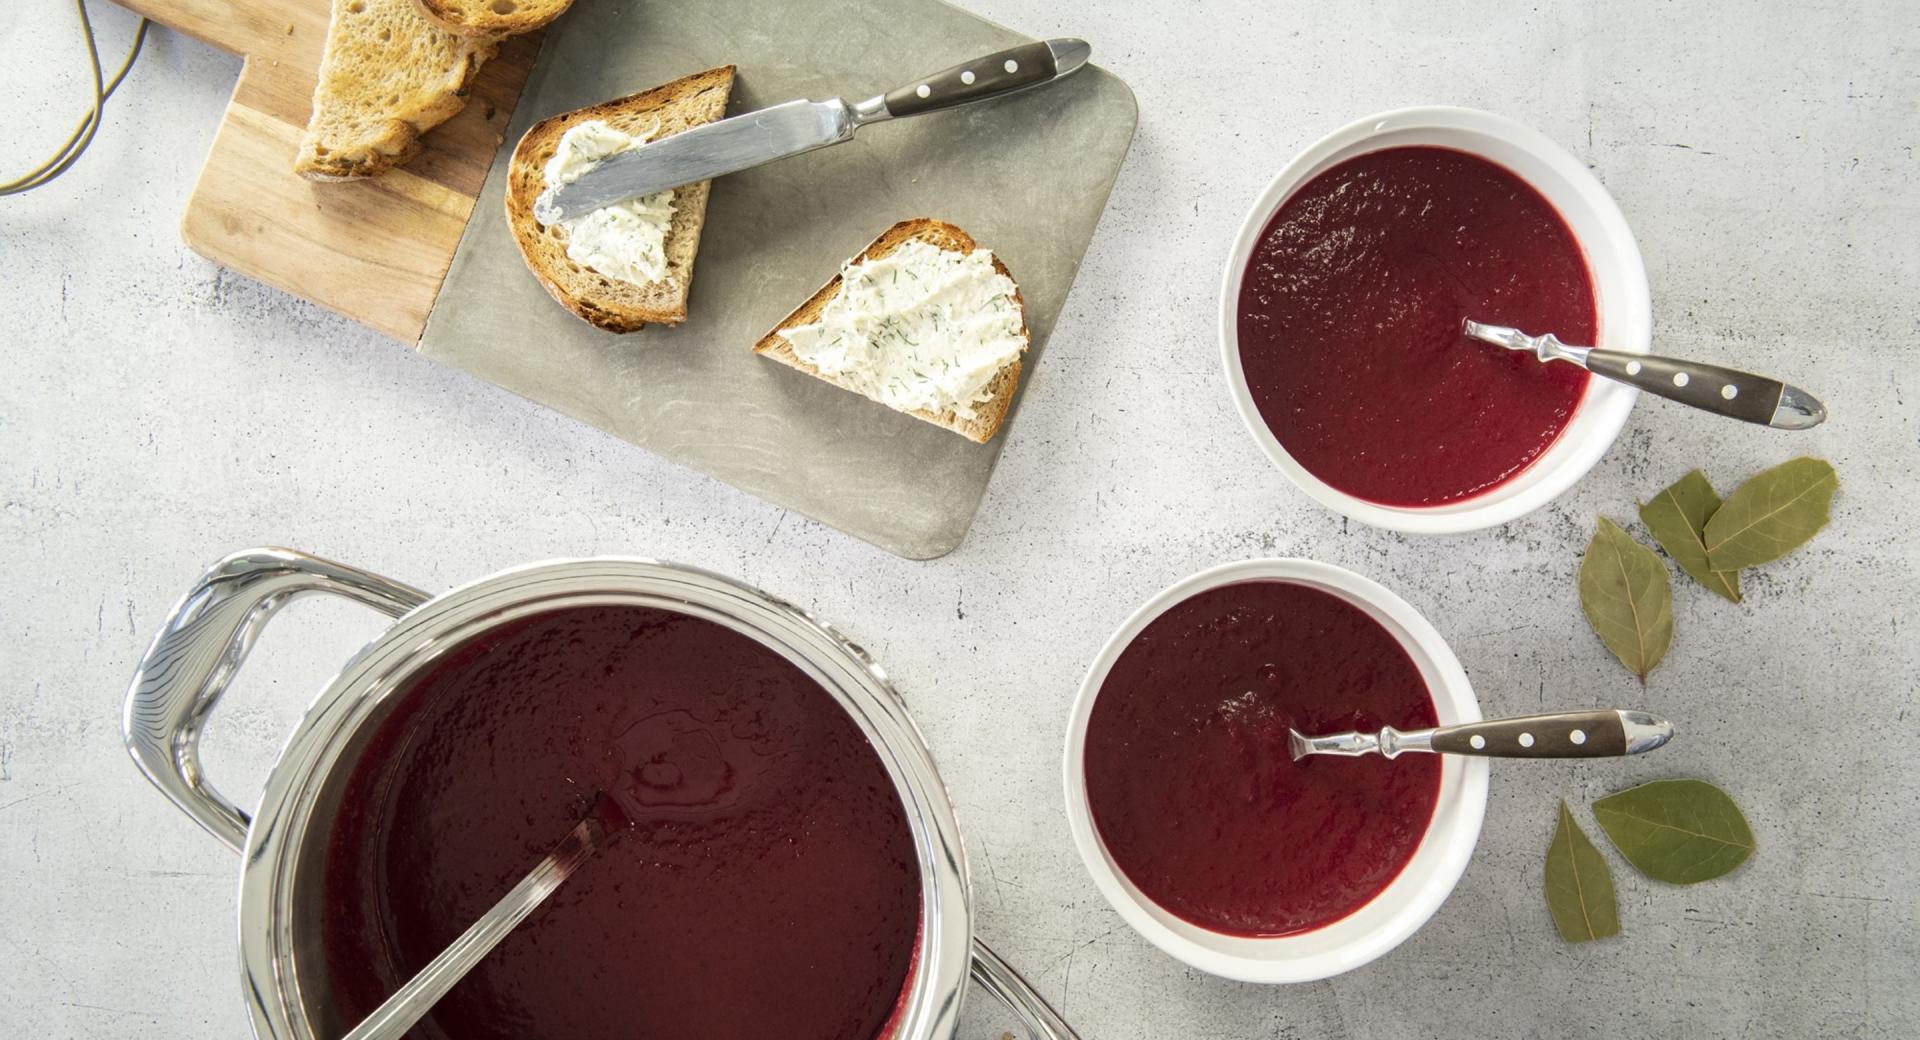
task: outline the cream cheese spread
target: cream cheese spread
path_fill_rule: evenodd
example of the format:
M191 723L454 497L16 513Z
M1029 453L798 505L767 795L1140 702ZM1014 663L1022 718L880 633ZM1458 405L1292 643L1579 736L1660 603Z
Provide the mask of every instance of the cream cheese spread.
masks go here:
M779 330L797 356L844 386L896 409L974 418L974 407L988 399L987 388L999 372L1018 357L1026 345L1023 316L1014 282L995 268L991 252L982 248L961 254L912 239L880 258L842 266L840 290L813 323Z
M674 191L666 190L617 203L556 224L567 231L567 257L605 276L638 285L662 282L668 277L665 243L674 212ZM628 135L602 120L587 120L567 129L543 172L547 191L572 182L600 161L648 141L653 134Z

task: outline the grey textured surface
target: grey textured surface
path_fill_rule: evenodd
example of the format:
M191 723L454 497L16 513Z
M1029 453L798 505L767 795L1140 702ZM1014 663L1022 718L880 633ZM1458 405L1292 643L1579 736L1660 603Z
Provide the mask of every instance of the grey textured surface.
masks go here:
M970 58L1026 41L940 0L805 0L719 0L689 5L603 0L585 5L552 27L419 346L423 352L791 510L911 558L938 557L961 543L1018 412L983 446L753 354L750 347L881 232L902 219L930 216L957 224L994 251L1019 280L1033 342L1025 371L1036 370L1127 149L1135 123L1134 98L1117 77L1097 67L1012 98L865 128L850 142L719 179L712 191L685 324L617 336L591 327L553 303L522 263L506 225L501 199L510 148L533 122L717 65L740 66L729 115L801 98L860 100Z
M234 859L150 791L119 749L116 714L132 664L169 604L207 561L261 541L294 544L435 590L530 558L608 552L650 553L722 570L792 598L869 646L897 679L944 769L970 843L981 929L1095 1040L1445 1036L1908 1037L1920 1019L1920 775L1915 774L1919 464L1920 28L1908 0L1743 5L1421 2L1193 5L975 0L980 13L1034 35L1083 34L1140 98L1140 132L970 536L949 558L912 564L698 475L209 265L180 246L174 227L238 64L173 34L157 34L87 159L54 188L0 205L0 560L0 1037L243 1037L233 940ZM1611 454L1565 499L1501 530L1416 540L1346 525L1282 482L1243 431L1228 401L1212 329L1220 259L1249 199L1286 159L1326 131L1367 112L1430 101L1476 105L1522 118L1589 160L1634 225L1650 268L1657 349L1779 373L1822 395L1836 419L1808 435L1783 435L1644 400ZM1638 702L1682 727L1673 746L1636 763L1510 764L1495 772L1485 833L1456 893L1423 932L1367 969L1318 985L1265 989L1196 976L1146 946L1101 902L1063 826L1058 756L1068 701L1098 644L1145 595L1205 565L1261 554L1312 555L1380 579L1428 615L1457 651L1489 713ZM1843 482L1832 527L1796 557L1753 573L1744 607L1675 580L1678 638L1643 692L1581 624L1572 575L1597 512L1631 522L1635 503L1697 464L1723 486L1800 451L1834 459ZM1709 777L1740 799L1761 847L1733 877L1683 890L1640 880L1614 854L1624 936L1573 948L1554 938L1539 888L1557 797L1580 804L1638 779ZM235 794L254 789L306 699L378 622L350 607L296 603L273 626L209 736L209 771ZM0 9L10 166L65 136L82 90L70 9L55 0ZM998 1038L1006 1019L983 1001L971 1006L965 1040ZM96 4L105 50L127 37L132 19Z

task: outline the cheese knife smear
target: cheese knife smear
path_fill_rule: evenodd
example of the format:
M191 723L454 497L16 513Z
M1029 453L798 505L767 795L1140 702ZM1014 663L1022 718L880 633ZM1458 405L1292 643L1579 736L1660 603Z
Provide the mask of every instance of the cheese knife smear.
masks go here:
M895 409L974 418L974 406L989 400L988 385L1025 349L1024 320L1013 281L996 268L992 252L979 248L965 254L911 239L881 257L843 265L839 292L823 309L818 322L778 330L799 358L855 391Z
M674 215L674 191L670 189L619 202L574 218L550 222L566 230L568 258L603 275L641 286L666 280L668 270L665 243ZM653 134L628 135L603 120L586 120L567 129L542 172L547 191L572 182L606 158L646 143Z
M323 948L340 1021L359 1021L493 904L607 790L634 824L617 842L602 849L432 1009L420 1029L465 1040L548 1040L639 1035L721 1040L863 1040L877 1036L894 1013L911 970L920 917L919 872L909 824L885 768L860 729L826 690L761 643L713 622L650 608L605 606L554 611L513 623L458 648L399 696L404 700L379 727L348 781L324 866Z
M1291 760L1288 725L1310 732L1435 726L1433 702L1417 668L1393 635L1360 609L1329 593L1291 582L1253 581L1207 590L1173 606L1147 625L1109 669L1089 717L1084 762L1089 804L1100 839L1122 872L1151 901L1197 926L1225 934L1274 937L1323 927L1358 910L1394 880L1420 845L1438 799L1440 768L1437 756Z

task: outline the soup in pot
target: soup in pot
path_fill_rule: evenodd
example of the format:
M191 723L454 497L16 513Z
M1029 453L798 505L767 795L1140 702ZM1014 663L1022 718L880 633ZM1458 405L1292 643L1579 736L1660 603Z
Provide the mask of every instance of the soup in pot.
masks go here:
M912 832L894 785L871 743L830 693L784 657L746 635L702 618L633 605L555 610L505 625L453 650L404 691L353 770L331 836L324 872L324 950L341 1022L355 1024L485 912L587 815L603 790L619 797L633 824L603 846L436 1006L411 1035L528 1040L669 1036L678 1040L844 1040L882 1036L896 1011L912 969L922 907Z

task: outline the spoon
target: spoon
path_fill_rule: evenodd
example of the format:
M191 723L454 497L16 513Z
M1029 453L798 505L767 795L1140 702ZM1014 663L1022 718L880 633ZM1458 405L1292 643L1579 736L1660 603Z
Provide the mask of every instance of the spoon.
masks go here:
M1289 728L1289 745L1293 761L1318 754L1350 757L1377 753L1391 760L1404 752L1420 752L1520 758L1565 758L1610 757L1643 753L1664 746L1673 735L1673 727L1666 720L1642 711L1594 710L1521 716L1404 732L1388 726L1375 733L1351 732L1309 737Z
M614 797L602 791L585 817L514 887L455 940L346 1035L342 1040L397 1040L416 1024L432 1007L587 860L632 828L633 820Z
M1670 358L1562 344L1552 333L1532 337L1517 329L1465 320L1466 335L1511 350L1533 353L1543 362L1558 360L1571 363L1596 374L1702 410L1780 429L1807 429L1824 422L1828 415L1823 405L1805 390L1770 378L1726 368Z
M657 713L635 722L613 740L608 750L612 762L620 763L608 785L601 788L586 816L509 892L347 1035L342 1040L398 1040L513 930L598 851L607 848L642 821L708 813L732 804L740 795L733 762L708 727L682 710Z

